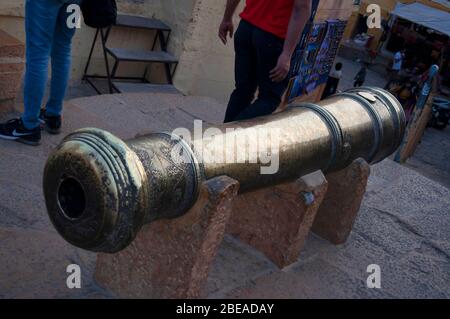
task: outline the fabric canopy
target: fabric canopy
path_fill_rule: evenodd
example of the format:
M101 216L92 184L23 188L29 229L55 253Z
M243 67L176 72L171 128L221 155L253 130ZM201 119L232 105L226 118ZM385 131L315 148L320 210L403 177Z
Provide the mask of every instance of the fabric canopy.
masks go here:
M450 13L427 6L420 3L404 4L398 3L395 9L392 14L412 22L426 27L450 36Z

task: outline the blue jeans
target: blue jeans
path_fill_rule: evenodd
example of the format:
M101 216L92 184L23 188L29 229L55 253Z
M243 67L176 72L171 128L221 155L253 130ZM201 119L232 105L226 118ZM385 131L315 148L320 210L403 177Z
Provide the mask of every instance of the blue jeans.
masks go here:
M51 67L52 71L50 97L46 105L46 114L50 116L56 116L61 115L63 102L67 87L70 75L71 49L71 43L76 29L67 27L67 19L71 13L67 13L67 6L72 3L77 3L76 0L65 3L61 0L27 0L25 10L26 50L26 69L24 81L24 113L22 117L23 122L26 128L31 129L36 128L39 124L38 118L47 83L49 58L51 57Z

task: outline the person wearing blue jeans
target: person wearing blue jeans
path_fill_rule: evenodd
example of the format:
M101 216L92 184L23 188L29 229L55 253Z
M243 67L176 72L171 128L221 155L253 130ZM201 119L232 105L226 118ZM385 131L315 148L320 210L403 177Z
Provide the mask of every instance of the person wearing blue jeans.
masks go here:
M70 75L71 55L71 43L76 30L68 21L73 12L67 9L70 4L78 4L80 0L26 0L25 13L26 47L26 68L24 80L24 112L21 118L12 120L0 125L0 138L22 142L31 145L39 145L41 138L41 124L49 133L56 134L60 133L62 107ZM45 108L41 110L41 105L44 97L48 76L48 65L51 57L51 80L50 95Z

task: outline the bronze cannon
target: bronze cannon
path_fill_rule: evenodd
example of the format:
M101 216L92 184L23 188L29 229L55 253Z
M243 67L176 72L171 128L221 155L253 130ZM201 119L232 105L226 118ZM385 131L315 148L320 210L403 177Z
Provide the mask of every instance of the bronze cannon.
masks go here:
M283 112L251 120L231 123L206 129L200 139L195 133L193 139L182 138L178 133L155 133L125 142L105 131L91 128L79 130L67 136L48 158L44 174L44 192L48 213L53 224L60 234L73 245L92 251L112 253L122 250L132 242L143 225L159 219L174 218L184 215L196 202L200 186L203 181L222 175L231 177L240 182L240 193L292 180L317 170L327 173L346 167L357 158L363 158L370 163L375 163L391 155L401 143L405 129L405 116L401 105L390 93L378 88L363 87L335 95L316 104L306 103L293 103ZM264 172L268 154L279 161L273 172ZM271 151L265 153L252 146L262 145ZM234 137L237 143L225 143L229 137ZM224 157L210 155L220 154Z

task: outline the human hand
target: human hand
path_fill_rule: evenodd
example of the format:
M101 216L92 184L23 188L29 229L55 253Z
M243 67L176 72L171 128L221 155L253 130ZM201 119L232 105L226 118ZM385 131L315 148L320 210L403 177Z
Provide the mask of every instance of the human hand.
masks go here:
M271 70L269 75L270 79L274 82L282 82L288 75L290 70L291 62L291 57L290 55L283 52L280 56L278 60L277 65L273 70Z
M232 21L230 20L223 20L219 28L219 37L224 44L226 45L227 43L227 37L229 33L230 38L233 38L234 30L234 25Z

